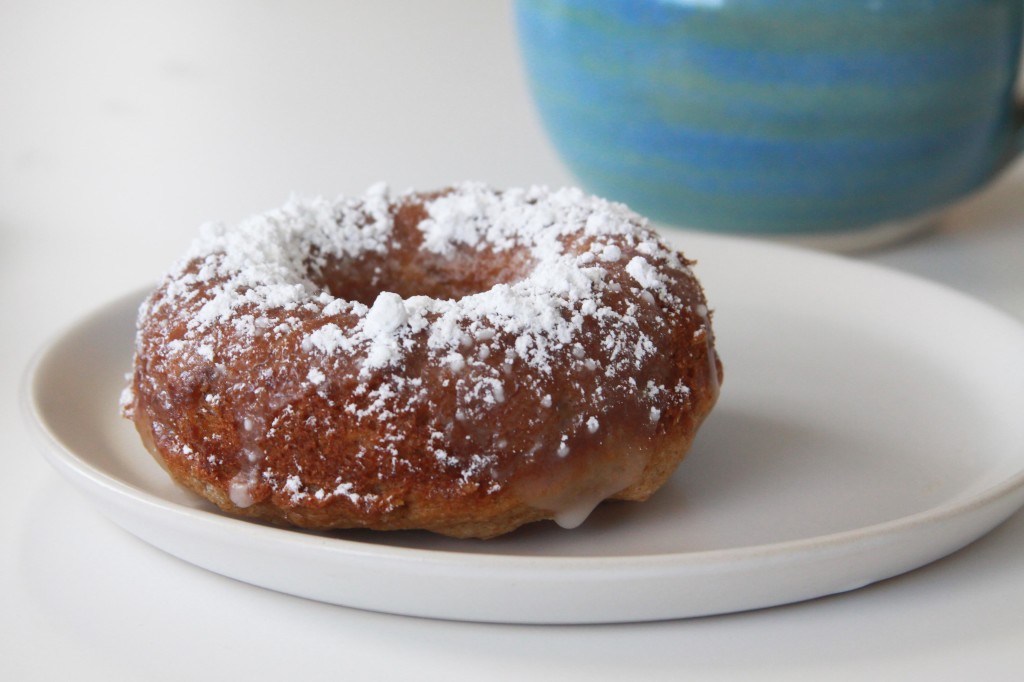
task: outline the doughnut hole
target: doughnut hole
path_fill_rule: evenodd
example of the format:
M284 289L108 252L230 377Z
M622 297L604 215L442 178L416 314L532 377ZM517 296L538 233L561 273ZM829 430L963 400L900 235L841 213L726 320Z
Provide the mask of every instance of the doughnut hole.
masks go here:
M535 261L525 247L497 251L487 248L477 250L459 249L449 256L419 249L424 239L417 225L428 216L420 204L405 204L398 207L394 217L394 226L389 251L382 253L368 253L360 258L327 257L320 273L313 273L313 282L338 298L371 305L381 292L394 292L406 299L415 296L457 300L467 296L488 291L498 284L512 284L526 278L535 266Z

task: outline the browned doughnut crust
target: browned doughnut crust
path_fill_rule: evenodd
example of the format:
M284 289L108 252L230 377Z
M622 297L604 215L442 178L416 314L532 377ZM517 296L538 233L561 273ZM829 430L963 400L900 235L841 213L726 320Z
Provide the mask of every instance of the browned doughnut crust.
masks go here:
M133 378L121 402L147 447L175 480L233 514L308 528L424 529L457 537L493 537L532 521L555 518L565 525L577 524L601 499L645 500L671 476L717 397L721 373L704 295L686 260L666 247L644 220L622 207L573 190L528 189L499 192L469 183L438 193L391 196L380 186L359 199L292 201L283 208L229 228L208 225L192 249L140 308Z

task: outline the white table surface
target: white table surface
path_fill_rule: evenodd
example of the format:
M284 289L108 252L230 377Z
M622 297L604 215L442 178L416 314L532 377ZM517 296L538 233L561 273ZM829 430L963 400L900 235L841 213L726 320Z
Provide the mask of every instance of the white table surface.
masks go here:
M73 320L129 289L149 283L183 251L199 224L212 218L233 221L280 204L290 194L357 193L381 178L399 189L436 187L471 177L499 186L572 183L541 131L523 81L508 4L501 2L313 2L73 2L17 0L0 4L0 429L0 462L0 680L358 679L820 679L1019 680L1024 673L1024 512L953 556L909 574L848 594L763 611L685 621L613 626L532 627L440 622L356 611L272 593L194 568L137 540L100 516L43 461L23 421L18 385L33 351ZM984 192L956 208L937 230L912 241L858 257L951 285L1024 320L1024 165L1017 165Z

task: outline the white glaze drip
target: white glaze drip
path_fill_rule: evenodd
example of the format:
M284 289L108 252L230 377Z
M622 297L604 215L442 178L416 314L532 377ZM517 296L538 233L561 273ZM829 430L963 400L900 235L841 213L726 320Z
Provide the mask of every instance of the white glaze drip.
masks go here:
M605 495L595 495L597 494L579 498L575 500L570 504L556 511L554 515L554 520L556 524L565 529L574 529L580 526L606 497Z
M253 505L254 501L251 491L255 481L252 469L241 471L229 481L228 488L228 492L229 498L234 505L240 508L247 508Z

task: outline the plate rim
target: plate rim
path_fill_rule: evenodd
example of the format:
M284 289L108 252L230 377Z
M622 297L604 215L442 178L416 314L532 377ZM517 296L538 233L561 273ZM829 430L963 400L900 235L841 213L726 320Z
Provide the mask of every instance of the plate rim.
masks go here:
M88 497L109 495L158 517L165 522L192 525L208 533L230 533L238 543L257 542L270 551L286 546L332 559L386 561L391 567L412 563L468 570L513 571L531 570L534 579L570 570L574 575L628 573L631 581L649 575L728 566L747 566L753 562L794 560L805 554L857 548L871 542L945 522L990 507L1024 492L1024 444L1020 447L1021 461L1010 460L1015 472L972 493L959 492L921 511L851 529L781 541L712 549L619 555L572 555L566 556L503 554L477 548L471 552L448 548L407 547L269 526L178 503L119 478L78 453L51 428L52 418L43 407L42 376L45 366L56 357L64 343L101 318L139 304L152 288L142 287L114 298L81 316L52 336L34 355L23 374L19 394L23 414L49 463ZM862 270L858 275L882 273L927 289L940 296L953 296L1007 326L1024 341L1024 324L1000 310L948 286L877 265L789 246L702 235L690 242L722 242L726 248L761 249ZM1010 500L1014 506L992 527L1012 516L1022 500ZM506 622L557 622L543 620L497 619ZM613 622L605 618L565 621L570 622ZM967 538L965 545L983 536L987 531ZM110 513L104 514L120 527L124 525ZM140 535L147 543L160 545ZM626 620L652 620L647 618L630 618ZM487 619L455 617L464 620Z

